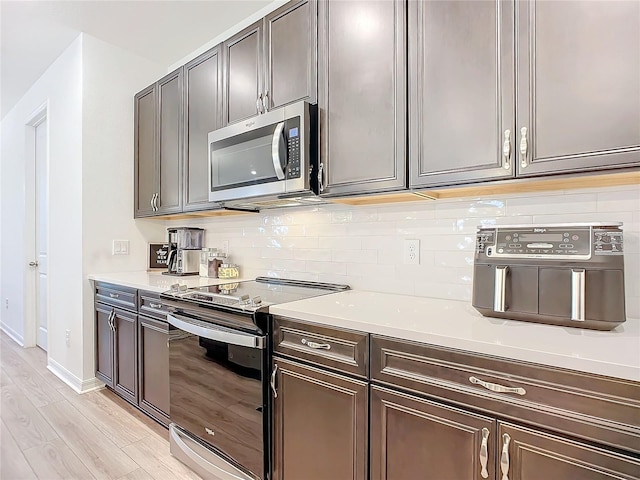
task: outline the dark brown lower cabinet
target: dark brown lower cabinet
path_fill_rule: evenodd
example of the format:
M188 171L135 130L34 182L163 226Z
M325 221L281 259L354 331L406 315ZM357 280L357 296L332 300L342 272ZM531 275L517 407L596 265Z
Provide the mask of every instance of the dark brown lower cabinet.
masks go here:
M499 423L498 436L498 462L500 471L497 478L516 480L552 479L557 480L575 480L640 479L640 459L625 456L606 450L508 423Z
M427 479L450 480L495 478L495 454L496 420L492 418L376 386L371 386L371 480L404 480Z
M112 306L96 303L95 312L96 350L96 377L109 386L113 387L114 358L113 353L113 334L111 326L111 316L115 310Z
M368 418L368 382L353 379L327 371L274 357L273 367L276 371L277 396L274 400L274 464L273 479L278 480L367 480Z
M113 389L122 397L133 404L137 404L138 396L137 323L137 314L108 305L96 302L95 313L96 347L96 376L108 386Z
M138 332L139 399L138 407L167 427L169 423L169 361L168 336L169 328L166 322L145 317L139 315Z
M115 309L115 315L112 322L114 329L114 370L113 389L125 399L132 403L137 404L138 396L137 327L137 315L123 310Z

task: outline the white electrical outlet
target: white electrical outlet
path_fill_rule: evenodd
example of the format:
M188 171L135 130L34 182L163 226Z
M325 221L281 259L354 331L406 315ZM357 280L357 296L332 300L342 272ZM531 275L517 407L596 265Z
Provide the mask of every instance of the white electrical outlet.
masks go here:
M69 346L70 346L70 331L71 330L67 329L65 331L65 337L66 345Z
M8 309L9 309L9 300L7 297L5 300L5 308Z
M416 265L420 264L420 241L417 239L404 239L403 258L403 264L409 264Z

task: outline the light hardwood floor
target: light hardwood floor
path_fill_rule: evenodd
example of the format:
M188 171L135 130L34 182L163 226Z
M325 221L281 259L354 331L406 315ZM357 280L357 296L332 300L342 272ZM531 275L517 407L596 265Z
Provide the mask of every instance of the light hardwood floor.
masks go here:
M6 334L0 333L0 480L37 479L41 480L72 479L174 480L175 479L201 479L169 454L168 431L107 389L79 395L46 368L46 353L37 347L25 349L16 344Z

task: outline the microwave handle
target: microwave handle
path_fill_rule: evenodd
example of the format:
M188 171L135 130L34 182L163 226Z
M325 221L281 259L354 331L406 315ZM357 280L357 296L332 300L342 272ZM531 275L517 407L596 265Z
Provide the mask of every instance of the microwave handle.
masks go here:
M497 266L495 271L494 288L494 306L493 308L495 312L506 312L506 279L508 270L508 266Z
M274 132L272 140L272 159L274 168L276 175L279 180L285 180L285 174L280 156L280 143L283 139L284 121L277 124Z

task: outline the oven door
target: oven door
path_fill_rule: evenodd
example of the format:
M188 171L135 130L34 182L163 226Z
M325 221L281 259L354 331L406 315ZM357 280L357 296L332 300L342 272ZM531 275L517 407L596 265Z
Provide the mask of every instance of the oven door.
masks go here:
M210 455L216 455L208 463L220 465L220 459L229 463L229 473L234 471L233 465L253 474L250 478L265 478L265 428L266 394L265 379L267 364L266 337L243 332L203 321L183 314L172 313L167 316L169 324L170 410L171 422L213 448ZM187 455L194 459L196 448Z
M249 198L257 196L276 195L301 192L309 189L309 164L307 147L309 135L309 106L304 101L257 116L258 117L208 133L209 153L209 201L225 201Z

